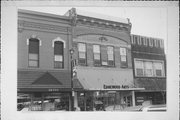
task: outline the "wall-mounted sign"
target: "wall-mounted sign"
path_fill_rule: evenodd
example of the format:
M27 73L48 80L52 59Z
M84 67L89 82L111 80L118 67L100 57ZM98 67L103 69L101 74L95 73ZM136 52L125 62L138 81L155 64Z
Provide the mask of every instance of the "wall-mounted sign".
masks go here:
M49 92L56 92L60 90L58 89L51 88L53 89L48 89Z
M127 85L105 85L104 83L103 88L106 89L128 89L130 87Z

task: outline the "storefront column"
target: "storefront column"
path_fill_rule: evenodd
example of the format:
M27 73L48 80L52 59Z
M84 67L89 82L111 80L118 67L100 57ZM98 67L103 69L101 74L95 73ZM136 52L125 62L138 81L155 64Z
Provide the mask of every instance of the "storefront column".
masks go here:
M71 101L71 97L72 93L69 93L69 111L71 111L71 106L72 102Z
M41 104L41 109L43 112L44 108L44 94L42 92Z
M86 112L86 92L84 92L84 109Z
M78 106L78 97L77 92L74 91L74 106L77 110Z
M132 91L132 106L135 106L135 91Z
M33 96L34 96L32 92L31 95L31 102L30 107L30 111L32 111L33 101Z

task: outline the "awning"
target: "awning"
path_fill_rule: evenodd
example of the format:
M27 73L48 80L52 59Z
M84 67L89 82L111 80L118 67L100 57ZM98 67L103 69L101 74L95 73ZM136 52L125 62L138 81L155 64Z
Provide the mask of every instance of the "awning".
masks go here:
M58 71L46 71L24 70L18 70L18 92L52 92L69 91L71 91L71 81L70 72L68 70Z
M105 69L99 69L93 70L96 68L91 69L81 68L77 68L77 78L82 86L84 90L91 91L129 91L140 90L144 90L144 88L142 87L135 87L134 84L133 79L133 75L132 71L127 69L123 70L115 69L111 70Z

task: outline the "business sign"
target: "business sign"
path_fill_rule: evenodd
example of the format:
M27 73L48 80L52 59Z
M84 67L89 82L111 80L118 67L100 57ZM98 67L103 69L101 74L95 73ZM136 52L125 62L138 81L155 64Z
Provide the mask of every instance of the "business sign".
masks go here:
M106 89L128 89L130 87L127 85L105 85L104 83L103 88Z

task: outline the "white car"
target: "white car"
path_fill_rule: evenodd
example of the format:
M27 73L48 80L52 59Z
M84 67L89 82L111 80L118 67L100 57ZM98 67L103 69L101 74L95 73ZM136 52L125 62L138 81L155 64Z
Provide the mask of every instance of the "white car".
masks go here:
M141 108L140 111L145 112L160 112L168 110L167 109L166 105L164 104L162 105L152 105L146 106Z

